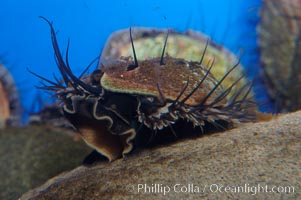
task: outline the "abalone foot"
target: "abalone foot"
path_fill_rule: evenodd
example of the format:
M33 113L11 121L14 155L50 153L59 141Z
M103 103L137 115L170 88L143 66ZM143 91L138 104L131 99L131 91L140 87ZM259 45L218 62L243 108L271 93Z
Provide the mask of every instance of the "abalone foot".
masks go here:
M188 122L185 120L181 119L174 124L170 127L166 127L161 130L156 131L158 132L153 131L149 128L143 125L140 130L136 129L136 137L133 141L134 151L141 148L152 148L157 146L166 145L174 143L183 139L192 138L197 138L203 135L207 135L218 132L224 131L232 127L232 124L226 121L222 120L218 120L214 123L204 122L204 126L193 126L192 122Z
M95 150L92 151L92 152L85 157L82 163L83 165L87 166L92 165L96 163L104 161L108 161L108 157L107 159L106 157Z

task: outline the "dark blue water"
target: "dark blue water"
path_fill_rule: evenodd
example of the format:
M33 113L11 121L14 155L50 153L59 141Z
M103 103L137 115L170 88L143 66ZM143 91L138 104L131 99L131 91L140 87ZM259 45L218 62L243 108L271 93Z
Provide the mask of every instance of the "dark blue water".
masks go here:
M70 64L75 73L80 73L87 64L100 53L103 46L110 33L116 30L136 26L167 28L173 28L179 31L184 31L188 28L199 30L207 34L218 43L222 44L235 53L240 49L243 49L242 64L246 66L247 73L251 79L259 73L259 61L255 27L258 20L257 14L261 4L260 0L247 1L243 0L198 0L182 1L168 0L164 1L158 0L135 1L125 0L106 1L94 0L30 0L26 1L18 0L0 1L0 54L17 82L21 95L23 105L26 113L34 110L33 105L37 104L37 96L45 93L34 88L34 85L39 85L39 80L27 72L26 68L52 80L53 71L58 74L51 45L48 25L37 16L43 16L52 21L55 29L59 31L57 37L62 49L66 47L68 38L70 38ZM260 110L271 111L271 107L259 82L255 86L256 95L260 102L265 104ZM48 102L50 97L44 95L41 101Z

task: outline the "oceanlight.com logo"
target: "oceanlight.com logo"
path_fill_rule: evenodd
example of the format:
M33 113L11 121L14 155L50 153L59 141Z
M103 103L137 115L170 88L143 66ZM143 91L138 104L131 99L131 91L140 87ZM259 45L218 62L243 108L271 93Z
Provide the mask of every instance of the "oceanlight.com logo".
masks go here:
M154 194L161 194L165 196L169 193L182 193L193 194L216 193L244 193L252 195L255 195L259 193L280 193L289 194L295 192L294 186L273 186L257 184L258 185L251 185L247 183L242 185L236 186L225 185L219 184L204 185L188 184L176 184L172 185L156 184L147 184L143 184L129 185L126 186L126 190L131 193Z
M215 184L211 184L209 187L209 191L213 193L248 193L252 195L255 195L259 193L287 193L285 194L293 193L295 192L295 188L292 186L274 186L270 187L267 185L261 185L261 184L250 186L249 184L245 184L241 186L227 186Z

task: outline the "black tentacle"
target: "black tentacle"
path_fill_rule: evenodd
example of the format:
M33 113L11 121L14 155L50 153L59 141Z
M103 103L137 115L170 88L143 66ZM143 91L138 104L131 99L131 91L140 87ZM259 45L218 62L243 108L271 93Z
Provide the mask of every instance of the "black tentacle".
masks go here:
M129 65L127 68L128 72L129 71L136 69L138 67L138 63L137 59L134 45L132 37L132 32L130 27L130 39L132 47L133 54L134 58L134 63L133 65Z
M67 88L70 83L74 89L78 91L78 85L88 92L93 94L97 96L102 92L99 88L92 87L88 85L82 81L73 74L69 65L68 55L69 53L69 46L70 42L68 39L68 42L66 52L66 63L65 63L61 54L60 51L55 32L51 22L47 19L41 16L39 17L46 21L49 25L51 30L51 35L53 48L55 53L56 62L62 76L66 86Z
M90 68L98 59L99 61L99 56L97 56L97 57L93 59L83 71L78 78L81 79Z
M210 92L209 92L198 106L198 107L202 108L208 99L213 93L221 84L230 73L237 67L238 67L240 62L238 61L226 74L222 77Z
M66 64L67 70L68 68L71 72L71 69L69 63L69 50L70 42L70 38L68 38L67 46L66 50L65 61L66 59Z
M160 65L164 65L163 58L164 60L165 48L166 50L167 41L169 33L169 31L168 29L166 36L163 48L160 61Z
M173 106L177 105L178 102L182 95L183 95L189 84L189 76L188 79L185 84L181 91L171 105L171 107L175 107Z
M199 63L202 64L205 54L206 53L209 42L210 39L208 38L206 42L205 48L204 48L201 59Z
M35 73L27 68L26 68L28 72L41 79L47 82L53 86L54 87L61 88L65 88L63 86L58 83L56 83L46 78Z
M207 105L206 106L208 107L213 106L223 100L231 91L234 86L237 85L238 82L244 78L244 75L242 75L242 76L232 83L231 86L230 86L220 94L217 96L218 97L214 99L214 101Z
M65 64L61 54L60 51L56 37L56 34L52 25L52 21L51 23L49 20L42 16L39 17L44 20L49 24L51 31L51 35L52 43L57 60L58 64L58 67L60 71L62 76L65 83L65 86L68 86L69 80L67 76L64 72L64 68L66 68L66 64Z
M212 63L210 67L207 71L205 75L200 81L194 89L183 99L182 100L179 104L182 105L192 96L201 85L205 80L209 74L214 64L215 60L215 59L214 57Z

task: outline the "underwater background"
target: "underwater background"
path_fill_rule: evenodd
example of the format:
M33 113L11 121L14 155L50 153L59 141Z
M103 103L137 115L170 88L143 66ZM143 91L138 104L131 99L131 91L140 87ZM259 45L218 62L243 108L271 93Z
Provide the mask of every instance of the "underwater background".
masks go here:
M43 16L52 21L57 33L58 41L62 51L66 50L68 38L70 38L69 61L74 73L79 74L96 56L100 55L102 49L110 34L117 30L132 27L170 28L183 32L189 29L197 30L206 34L215 42L224 46L237 55L240 49L243 53L241 63L245 67L247 75L251 79L255 78L254 90L262 111L271 112L273 107L269 101L262 84L258 78L260 68L259 55L257 43L256 26L259 20L258 16L261 0L209 0L171 1L148 0L144 1L126 0L107 1L87 0L46 0L42 1L32 0L27 1L11 0L0 2L0 37L0 53L1 59L15 79L20 94L25 120L29 113L37 112L45 103L54 101L49 94L34 88L39 85L39 79L28 72L26 68L46 78L53 79L53 73L59 74L57 69L51 44L49 26L38 16Z
M137 184L144 183L149 185L158 183L171 186L177 183L183 184L233 186L247 185L252 188L258 186L277 186L294 190L274 193L260 192L253 194L248 192L216 193L209 192L195 193L170 193L171 199L196 199L201 197L211 199L246 199L250 198L263 199L301 199L301 164L301 98L300 93L301 89L301 30L301 0L192 0L188 1L154 0L135 1L129 0L102 1L98 0L47 0L41 1L1 0L0 5L0 164L0 199L128 199L155 199L163 194L135 193ZM74 74L79 76L89 63L101 54L105 57L108 39L115 31L122 30L125 37L115 37L114 44L122 55L132 55L130 43L127 53L122 52L123 46L115 45L123 39L129 43L129 27L132 27L133 37L138 59L143 57L137 53L145 49L161 53L166 30L173 29L183 37L189 29L202 32L210 38L214 47L224 47L235 55L241 55L240 61L249 79L254 81L254 92L261 111L277 113L293 113L274 115L267 113L258 113L258 123L239 123L233 118L234 129L215 122L196 127L189 125L181 119L167 129L160 131L162 137L145 126L141 126L136 111L130 117L134 117L129 126L124 126L122 121L116 119L116 124L126 128L134 129L139 134L132 140L135 147L125 158L109 163L105 157L101 157L87 141L91 135L114 149L109 140L100 138L106 125L101 120L80 118L88 112L79 113L78 121L73 123L63 116L62 111L49 92L37 89L36 86L41 86L41 80L28 70L54 81L54 73L60 81L61 76L55 61L49 26L39 15L51 21L55 30L62 55L66 54L68 39L70 39L69 62ZM188 48L200 46L198 41L204 45L205 38L189 40L190 46L172 39L175 34L171 33L166 47L165 55L178 47L185 52ZM162 31L159 40L153 40L153 34L141 36L151 36L147 48L144 44L139 46L138 27L146 27ZM138 110L113 95L103 104L115 107L114 102L127 110ZM235 60L222 58L220 51L215 51L216 66L233 67ZM196 54L197 60L202 57L202 45ZM217 65L220 58L231 63ZM245 120L249 117L248 113L239 115ZM89 71L90 72L98 66L96 61ZM192 51L188 51L183 57L188 58ZM65 112L67 117L72 120L70 113ZM101 116L112 117L109 113ZM131 95L123 95L125 100ZM206 56L211 52L209 46ZM19 94L21 101L21 110L19 104ZM22 111L22 125L20 121Z

